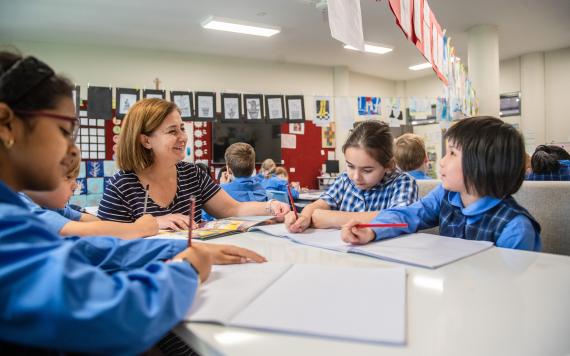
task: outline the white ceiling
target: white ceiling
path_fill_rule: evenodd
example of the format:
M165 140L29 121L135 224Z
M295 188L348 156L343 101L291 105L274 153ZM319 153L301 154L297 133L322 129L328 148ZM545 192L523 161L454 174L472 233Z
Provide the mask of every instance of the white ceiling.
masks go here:
M159 49L175 51L261 59L332 66L346 65L353 71L395 80L405 80L428 75L430 70L411 72L408 66L424 62L423 58L397 27L386 0L361 0L365 40L391 45L396 49L391 53L379 56L342 49L342 44L331 37L326 17L315 5L318 0L55 0L0 0L0 41L4 43L15 40L92 44L111 46ZM467 29L477 24L493 24L499 27L500 59L506 59L530 52L551 50L570 46L570 0L429 0L430 5L442 27L447 28L460 57L467 62ZM280 26L283 32L270 38L255 37L202 29L200 23L210 15Z

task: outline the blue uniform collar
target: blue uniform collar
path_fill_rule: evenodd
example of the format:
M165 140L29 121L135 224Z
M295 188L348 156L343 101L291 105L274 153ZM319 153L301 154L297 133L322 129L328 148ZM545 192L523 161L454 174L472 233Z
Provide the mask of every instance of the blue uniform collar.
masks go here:
M27 209L27 206L25 204L16 193L12 190L2 181L0 181L0 203L5 203L7 204L19 206L25 208L23 209Z
M493 208L498 205L502 201L499 199L488 196L484 196L469 206L465 208L461 200L460 193L456 192L449 192L449 202L454 206L460 208L463 215L468 216L474 216L479 215Z

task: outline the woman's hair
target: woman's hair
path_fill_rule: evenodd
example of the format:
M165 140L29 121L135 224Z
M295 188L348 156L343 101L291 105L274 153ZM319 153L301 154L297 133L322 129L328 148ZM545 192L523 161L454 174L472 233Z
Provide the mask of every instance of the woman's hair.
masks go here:
M533 173L541 174L555 172L560 169L560 165L559 160L570 160L570 154L563 148L558 146L552 145L539 145L536 149L532 156L531 160L531 164Z
M342 152L345 153L347 149L352 147L364 149L367 153L385 168L390 169L394 167L393 150L394 140L389 127L387 124L376 120L368 120L357 123L355 127L351 132L342 148Z
M251 176L255 168L255 152L252 146L246 143L239 142L231 145L226 149L225 154L225 160L227 165L232 172L235 177L247 177Z
M446 139L462 151L462 165L465 187L469 193L475 192L482 196L489 196L500 199L513 194L519 189L524 179L525 171L525 148L523 136L513 126L493 117L483 116L479 117L472 117L461 120L450 128L445 135Z
M263 161L260 168L261 172L265 178L267 178L273 174L275 170L276 166L276 164L273 159L268 158Z
M287 168L281 167L277 167L274 172L274 173L276 176L281 175L285 176L287 178L289 177L288 173L286 169Z
M134 104L129 110L124 119L117 149L117 166L121 169L127 171L140 171L152 165L154 161L154 155L152 150L146 148L142 145L140 137L141 134L149 135L156 130L170 113L179 110L175 104L166 100L151 98L153 99L144 99Z
M59 100L66 97L71 99L72 93L72 85L68 79L55 73L49 66L33 57L23 57L19 54L5 51L0 51L0 102L6 103L14 111L20 110L33 111L48 109L54 109L58 104ZM27 129L32 129L34 120L27 118L24 122Z

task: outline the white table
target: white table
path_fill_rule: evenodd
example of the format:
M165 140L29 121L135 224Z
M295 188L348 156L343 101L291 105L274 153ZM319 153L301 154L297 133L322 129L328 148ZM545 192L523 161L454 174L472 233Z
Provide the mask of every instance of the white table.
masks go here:
M408 267L407 296L407 346L379 345L257 331L206 324L182 323L174 331L202 354L249 355L487 355L570 355L570 257L497 248L492 249L435 270ZM230 243L252 249L264 255L271 261L278 262L389 267L395 264L359 255L339 253L295 244L287 240L258 233L246 233L213 240L212 243ZM366 295L354 295L354 304Z

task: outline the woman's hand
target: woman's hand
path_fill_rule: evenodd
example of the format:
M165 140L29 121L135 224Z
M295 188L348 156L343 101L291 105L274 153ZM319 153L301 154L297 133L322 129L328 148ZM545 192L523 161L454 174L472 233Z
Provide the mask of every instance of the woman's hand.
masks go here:
M297 218L294 212L289 212L285 217L285 225L289 232L298 233L302 232L308 228L311 224L311 218L301 214L299 214Z
M347 224L342 225L341 232L341 239L345 242L356 245L361 245L366 244L372 241L376 238L374 231L370 228L357 228L356 225L362 223L355 220L350 220Z
M267 262L266 258L248 249L232 245L220 244L193 243L193 247L197 245L205 249L209 252L212 259L212 263L217 265L228 264L238 264L252 262L260 263Z
M156 218L149 214L145 214L136 220L133 224L137 232L138 232L143 236L149 236L156 235L159 230L159 224Z
M291 211L290 207L289 205L279 201L275 200L271 200L269 203L269 207L271 214L278 217L282 217L286 214Z
M157 222L158 220L159 229L184 230L187 230L189 226L189 216L187 215L176 213L178 214L169 214L161 216L156 217ZM192 227L193 229L197 228L197 224L194 221Z

